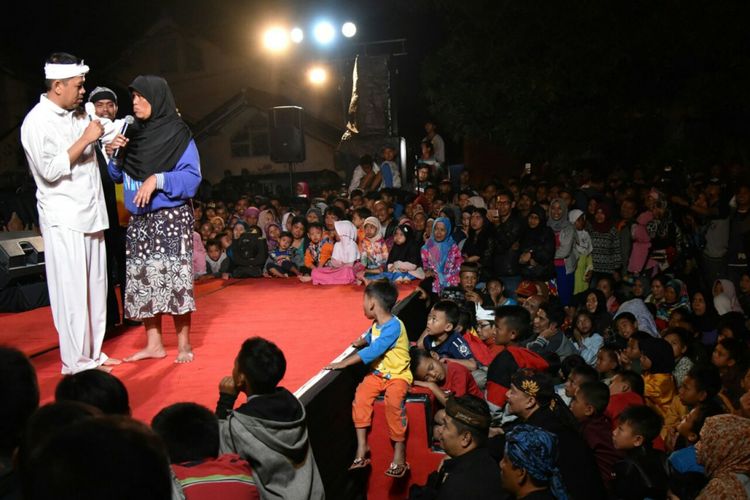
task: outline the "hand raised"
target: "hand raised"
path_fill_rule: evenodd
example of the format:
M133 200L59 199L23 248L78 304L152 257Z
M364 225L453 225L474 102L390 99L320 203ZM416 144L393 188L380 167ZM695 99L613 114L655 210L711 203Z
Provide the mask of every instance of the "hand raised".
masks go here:
M83 136L88 143L93 142L97 140L103 135L104 131L104 127L99 120L94 120L89 123L84 131Z

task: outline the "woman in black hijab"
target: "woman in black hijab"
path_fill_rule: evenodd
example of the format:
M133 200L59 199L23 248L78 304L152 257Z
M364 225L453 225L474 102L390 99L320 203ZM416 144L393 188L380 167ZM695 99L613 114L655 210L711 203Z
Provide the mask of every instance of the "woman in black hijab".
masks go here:
M531 209L527 217L527 227L520 240L520 246L521 254L519 260L521 276L527 279L545 281L552 279L555 275L554 264L555 242L554 233L546 223L546 213L542 207L535 205Z
M173 316L178 338L178 364L193 361L193 354L189 341L191 314L195 309L193 290L193 210L189 202L201 183L200 163L198 152L189 129L178 114L173 96L166 81L159 76L138 76L130 86L136 120L129 130L130 140L119 134L111 144L112 149L124 148L124 158L111 160L109 166L110 174L116 182L122 182L126 207L132 214L127 232L126 245L126 284L124 292L124 310L127 318L143 321L147 336L147 346L124 361L166 357L166 353L162 341L161 315L168 314Z

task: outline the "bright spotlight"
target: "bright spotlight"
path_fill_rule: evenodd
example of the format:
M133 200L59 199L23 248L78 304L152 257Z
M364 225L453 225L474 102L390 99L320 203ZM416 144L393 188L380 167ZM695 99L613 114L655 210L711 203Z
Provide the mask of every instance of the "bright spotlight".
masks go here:
M327 79L328 75L326 69L320 66L311 68L308 72L308 79L312 84L317 85L322 85Z
M286 49L289 43L289 36L286 30L280 27L273 27L266 31L263 36L263 43L265 48L273 52L280 52Z
M300 27L295 27L291 30L290 35L291 41L295 43L296 44L298 44L302 42L304 37L303 31Z
M317 24L314 28L313 33L315 38L317 42L321 44L326 45L332 42L335 36L335 30L331 23L326 21L322 21Z
M347 38L351 38L352 37L356 34L357 30L357 29L356 25L352 22L345 22L342 26L341 30L343 35Z

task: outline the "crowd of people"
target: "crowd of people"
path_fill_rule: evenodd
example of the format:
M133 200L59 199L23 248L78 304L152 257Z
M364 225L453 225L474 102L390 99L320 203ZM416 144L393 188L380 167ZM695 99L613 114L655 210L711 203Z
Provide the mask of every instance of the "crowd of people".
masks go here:
M411 491L414 498L449 498L457 481L465 488L484 488L487 499L547 488L553 497L592 498L690 498L740 497L748 491L749 457L750 375L748 368L748 314L750 310L750 276L746 258L750 234L750 188L739 165L688 173L666 168L655 171L528 172L474 189L468 168L456 179L441 179L435 163L422 162L413 183L364 191L351 184L345 193L333 187L314 194L301 182L293 200L247 196L234 200L213 199L196 205L196 245L207 244L206 272L215 276L293 278L320 284L360 284L366 287L375 324L368 337L354 343L361 351L331 369L364 362L374 370L356 392L353 417L359 440L352 470L370 466L367 438L374 395L385 391L389 434L394 445L393 461L385 474L398 478L408 473L409 464L404 454L405 424L402 403L408 390L433 394L439 406L435 439L451 457L423 488ZM409 349L403 344L406 334L390 314L390 294L372 288L387 281L397 286L414 281L428 307L427 328ZM518 446L544 447L549 464L525 464L548 473L513 486L509 479L524 463L509 461L508 449L514 427L523 428ZM505 455L501 489L475 479L483 463ZM473 448L483 448L472 470L457 469L455 458ZM372 188L376 163L368 156L359 161ZM735 446L727 447L722 439L700 440L717 425ZM474 443L457 451L453 438ZM480 425L482 437L467 437ZM204 274L197 256L196 275Z
M287 366L282 352L267 339L248 338L236 358L232 375L222 380L216 412L188 403L164 408L148 428L130 419L127 390L109 371L120 362L102 353L107 263L103 246L108 214L94 155L101 155L107 177L123 184L131 219L125 239L125 316L144 322L148 345L126 361L166 356L161 340L161 315L173 315L179 339L177 362L190 363L194 355L188 339L195 279L296 279L316 285L363 285L365 315L374 323L368 333L353 342L354 354L326 368L336 370L363 363L371 369L355 392L352 415L358 441L350 471L371 467L367 438L377 394L385 393L386 421L394 455L385 475L399 480L409 474L405 394L418 391L436 400L434 441L448 456L424 484L411 487L410 498L668 498L748 498L750 490L750 372L748 368L748 316L750 312L750 186L740 165L689 171L668 167L656 171L523 169L522 175L486 182L478 189L467 167L450 179L444 163L444 146L430 123L413 180L400 175L391 148L361 159L348 189L335 185L313 192L301 181L293 198L241 195L192 200L201 181L197 149L163 78L138 76L130 86L139 131L131 140L119 133L104 147L92 147L107 131L102 122L75 116L88 66L65 53L45 65L48 90L23 124L22 138L37 185L39 218L50 258L47 263L53 314L60 337L64 376L53 404L40 408L35 374L28 360L16 350L2 349L0 422L2 495L35 498L89 498L108 491L113 470L127 475L114 498L256 498L324 498L323 485L307 437L304 406L278 384ZM413 282L427 312L424 332L409 332L393 311L399 287ZM92 204L81 204L80 189L93 191ZM233 410L239 392L248 400ZM117 148L127 150L123 161L116 158Z

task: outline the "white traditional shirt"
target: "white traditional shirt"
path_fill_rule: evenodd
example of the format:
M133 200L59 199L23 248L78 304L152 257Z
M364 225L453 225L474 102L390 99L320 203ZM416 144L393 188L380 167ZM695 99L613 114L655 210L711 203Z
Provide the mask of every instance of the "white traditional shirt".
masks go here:
M108 228L108 219L102 185L94 149L92 145L87 146L76 162L71 165L67 151L81 136L88 125L89 118L75 118L72 112L61 108L42 95L39 102L27 115L21 127L21 141L37 187L36 193L40 222L48 226L59 226L86 233L97 232Z

